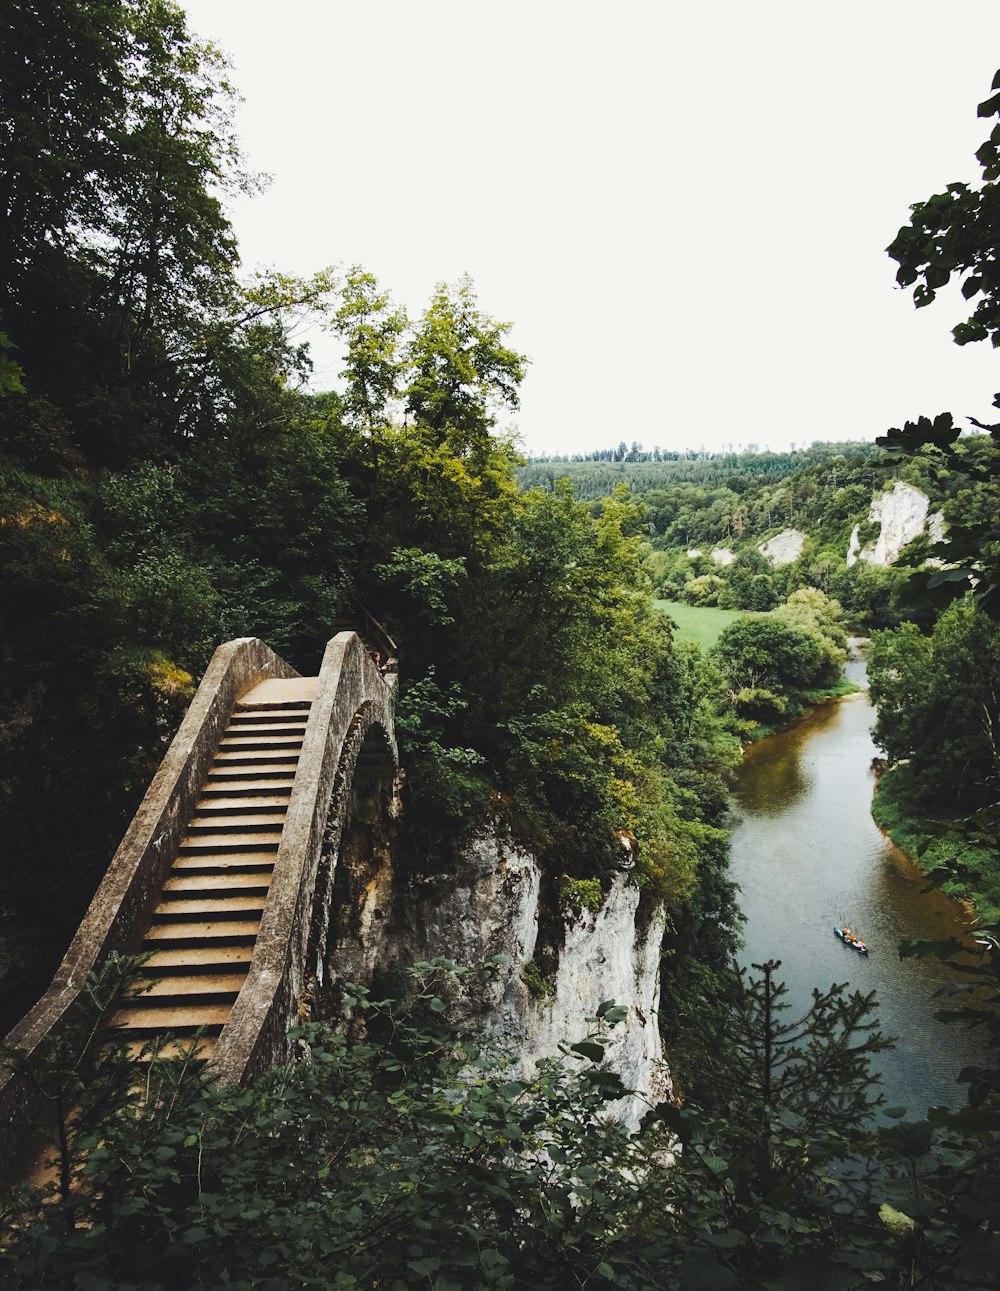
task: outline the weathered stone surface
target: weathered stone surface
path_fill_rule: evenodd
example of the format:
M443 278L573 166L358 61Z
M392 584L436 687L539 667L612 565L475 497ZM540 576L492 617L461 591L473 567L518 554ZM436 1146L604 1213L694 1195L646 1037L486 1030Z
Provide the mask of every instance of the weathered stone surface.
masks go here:
M806 538L803 532L794 528L786 528L763 543L758 545L758 551L775 566L781 566L792 563L801 555Z
M319 674L265 908L248 976L215 1050L212 1062L223 1079L237 1082L291 1056L286 1031L294 1021L325 952L331 888L352 786L362 749L374 749L384 778L392 779L397 761L393 713L394 691L375 666L359 636L344 631L329 642Z
M875 543L860 549L860 526L855 526L850 537L846 562L849 567L860 559L872 564L888 567L896 562L906 546L926 531L934 542L942 541L945 531L945 522L941 512L929 513L930 500L921 489L897 479L892 488L873 498L869 513L869 522L880 524L880 531Z
M539 1058L557 1056L560 1042L581 1040L601 1001L613 998L628 1011L626 1020L613 1030L607 1061L628 1086L658 1101L670 1093L669 1074L663 1060L657 1017L659 994L659 957L665 917L661 906L648 918L638 921L640 894L624 872L615 875L598 913L553 910L535 857L492 832L486 832L468 846L457 870L398 881L384 858L372 866L361 852L342 855L340 895L347 909L328 957L341 980L369 982L376 973L442 955L467 966L503 954L509 960L485 986L458 1002L458 1008L482 1023L499 1038L522 1074L531 1075ZM631 1098L616 1110L629 1124L636 1124L647 1103ZM542 944L539 929L544 924L549 938L555 921L558 945ZM521 977L528 964L533 964L534 990Z
M710 554L714 563L721 566L727 566L733 563L736 558L735 553L729 548L719 546L712 549Z
M296 677L296 672L257 638L242 638L218 647L191 704L46 994L7 1037L7 1043L32 1055L52 1028L63 1026L72 1018L79 992L89 972L112 951L136 953L148 926L172 861L201 792L205 776L235 703L251 686L267 677ZM15 1121L22 1122L30 1093L19 1076L8 1074L0 1083L0 1137L11 1134Z
M219 1038L208 1049L220 1077L237 1082L291 1056L286 1030L302 1012L322 1011L328 979L369 981L390 969L443 954L463 964L505 954L508 962L478 995L459 1004L498 1033L526 1075L540 1058L557 1054L560 1041L580 1039L601 1001L612 998L628 1010L609 1050L609 1064L631 1086L658 1100L670 1090L657 1027L659 949L665 920L661 908L639 917L640 895L624 871L614 876L598 912L561 912L554 885L531 855L489 830L468 847L457 871L401 879L393 873L393 829L398 807L393 684L380 674L359 637L344 631L329 644L318 680L272 683L295 674L260 642L248 639L220 648L49 992L9 1038L30 1052L53 1026L64 1025L88 971L111 950L137 950L199 801L205 802L205 777L237 700L254 686L254 701L283 704L292 690L312 698L270 882L239 879L239 902L256 912L268 892L259 927L246 925L253 951L223 945L242 924L232 919L205 927L205 946L155 952L166 966L205 964L207 986L193 978L192 995L218 1011L217 984L249 969ZM195 854L170 880L204 912ZM27 1093L16 1080L0 1087L0 1115L9 1127ZM242 818L244 842L270 821L258 811ZM634 1124L645 1103L627 1099L618 1113ZM184 914L188 898L171 893L173 913ZM228 853L215 851L211 858L225 867ZM220 828L214 816L204 827Z

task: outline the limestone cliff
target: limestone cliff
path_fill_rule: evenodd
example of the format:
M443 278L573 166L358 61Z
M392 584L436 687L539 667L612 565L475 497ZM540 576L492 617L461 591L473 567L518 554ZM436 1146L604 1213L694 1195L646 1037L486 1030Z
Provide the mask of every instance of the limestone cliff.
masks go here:
M670 1094L669 1074L664 1064L657 1020L659 997L659 954L665 919L662 908L640 912L640 894L624 869L614 875L598 912L561 910L532 855L492 831L485 831L466 848L457 869L418 876L395 875L387 846L371 848L372 836L363 829L341 855L334 895L341 922L328 956L331 974L339 979L367 982L390 976L393 969L441 955L465 965L500 955L508 957L496 975L475 996L458 1002L460 1010L495 1033L515 1060L519 1073L530 1075L538 1058L557 1055L560 1042L581 1040L600 1002L612 998L627 1009L627 1019L614 1029L607 1061L628 1086L659 1100ZM634 1098L617 1112L635 1126L646 1104Z
M940 511L929 515L930 500L922 490L902 481L896 481L891 489L884 492L873 499L869 513L869 522L880 526L876 540L862 548L860 540L860 526L855 526L851 534L846 561L849 567L859 560L886 567L895 563L905 547L917 537L926 531L934 542L940 541L944 533L944 520Z
M775 566L780 566L792 563L801 555L807 536L799 529L786 528L758 546L758 551Z

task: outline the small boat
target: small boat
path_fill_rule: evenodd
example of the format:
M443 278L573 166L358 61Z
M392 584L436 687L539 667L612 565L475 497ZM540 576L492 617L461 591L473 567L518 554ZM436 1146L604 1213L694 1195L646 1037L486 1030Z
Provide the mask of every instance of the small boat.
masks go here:
M835 926L833 930L835 934L844 944L849 946L861 954L867 956L869 952L865 943L852 932L850 928Z

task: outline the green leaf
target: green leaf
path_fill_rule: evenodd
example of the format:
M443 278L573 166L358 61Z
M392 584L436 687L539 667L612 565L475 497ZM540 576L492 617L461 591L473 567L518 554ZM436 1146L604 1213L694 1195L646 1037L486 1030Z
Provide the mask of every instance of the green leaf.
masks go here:
M422 1277L429 1277L437 1271L441 1266L441 1260L436 1257L428 1257L421 1259L408 1261L407 1266L411 1271Z
M696 1248L685 1256L682 1265L682 1278L680 1284L686 1291L738 1291L742 1284L729 1268L723 1265L708 1252Z
M602 1061L605 1056L605 1050L603 1045L597 1041L589 1040L584 1040L570 1046L570 1052L589 1059L596 1062Z
M1000 108L1000 94L995 94L979 104L977 110L978 117L988 117L994 115Z

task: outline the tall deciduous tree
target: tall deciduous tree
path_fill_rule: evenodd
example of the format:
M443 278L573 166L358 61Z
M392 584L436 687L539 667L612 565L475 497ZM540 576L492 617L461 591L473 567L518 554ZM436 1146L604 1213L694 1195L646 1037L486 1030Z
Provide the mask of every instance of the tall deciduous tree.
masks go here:
M344 410L348 418L370 433L374 428L388 423L393 404L397 401L403 364L399 350L408 322L405 310L393 306L388 293L380 291L377 279L358 265L348 272L341 294L341 303L332 321L332 329L346 344L345 368L340 375L348 381L343 397Z
M476 457L491 451L485 441L501 407L513 411L519 407L518 387L524 376L526 359L505 343L512 324L496 322L480 311L471 279L466 275L453 288L441 283L418 324L408 350L409 379L404 394L407 410L417 423L427 426L444 440L455 455Z
M99 217L101 180L108 174L114 152L108 128L123 115L126 94L123 64L130 6L122 0L51 0L43 5L33 0L8 0L0 13L0 312L5 314L22 298L26 273L42 253L72 243L79 228L92 226Z

